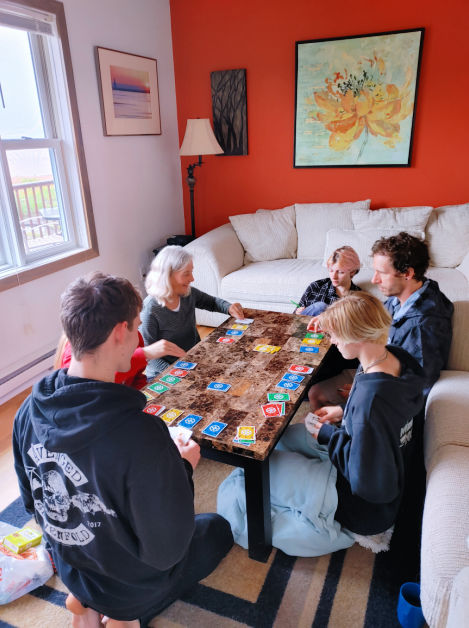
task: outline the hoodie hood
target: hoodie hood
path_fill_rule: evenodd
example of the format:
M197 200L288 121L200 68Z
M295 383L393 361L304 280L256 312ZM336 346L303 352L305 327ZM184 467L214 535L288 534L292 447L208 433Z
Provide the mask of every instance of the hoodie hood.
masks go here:
M424 278L424 286L418 297L407 311L403 320L411 318L426 316L451 320L454 309L453 303L442 293L437 282L431 279ZM394 319L394 314L400 310L400 303L396 297L391 297L386 304L390 313ZM400 321L393 321L393 325L399 325Z
M48 451L71 454L87 447L94 441L105 437L112 430L135 415L136 406L142 411L146 403L146 397L137 390L124 385L68 376L67 371L62 369L55 372L43 379L34 386L29 401L29 410L33 429L38 439Z

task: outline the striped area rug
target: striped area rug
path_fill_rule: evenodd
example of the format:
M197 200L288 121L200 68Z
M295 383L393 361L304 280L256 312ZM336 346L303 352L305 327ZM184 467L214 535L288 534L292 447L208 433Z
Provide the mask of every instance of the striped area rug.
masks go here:
M347 550L316 558L294 558L274 549L266 564L250 560L242 548L235 546L216 570L189 594L172 605L153 621L151 625L160 628L195 627L211 628L260 627L291 628L295 627L332 628L390 628L399 626L396 614L396 605L400 581L388 554L376 555L356 545ZM0 627L29 628L63 628L71 625L70 616L64 606L67 590L55 575L43 586L7 605L0 606ZM198 512L214 510L217 486L232 468L212 461L202 460L196 472L196 508ZM31 521L24 509L18 498L0 514L0 520L20 527Z

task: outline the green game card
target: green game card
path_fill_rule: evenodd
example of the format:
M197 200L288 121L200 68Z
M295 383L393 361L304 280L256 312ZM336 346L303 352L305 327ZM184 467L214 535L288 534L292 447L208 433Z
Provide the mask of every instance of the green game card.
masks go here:
M279 401L283 402L286 401L290 401L290 397L289 393L268 393L268 401L271 402L275 402Z
M160 381L170 385L171 386L175 385L176 384L181 381L181 378L171 375L166 375L162 377L161 376Z
M159 394L160 394L170 389L169 388L169 387L159 383L155 383L148 386L149 389Z
M322 333L311 332L307 332L305 335L305 338L311 338L320 339L324 338L324 334Z

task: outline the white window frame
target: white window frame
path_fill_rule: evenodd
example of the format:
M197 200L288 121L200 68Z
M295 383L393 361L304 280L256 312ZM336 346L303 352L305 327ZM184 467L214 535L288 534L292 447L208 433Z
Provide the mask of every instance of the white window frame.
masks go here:
M31 23L38 22L39 26L35 34L28 29L45 134L45 138L0 139L0 203L5 210L0 218L0 236L5 254L4 259L0 259L0 291L5 290L94 257L99 254L79 119L77 102L63 4L54 0L0 0L0 12L5 11L15 19L15 15L31 18ZM6 154L8 150L24 150L28 149L48 149L51 156L62 226L66 233L65 241L36 251L27 251L24 246ZM44 18L45 29L52 29L55 36L41 35L41 23Z

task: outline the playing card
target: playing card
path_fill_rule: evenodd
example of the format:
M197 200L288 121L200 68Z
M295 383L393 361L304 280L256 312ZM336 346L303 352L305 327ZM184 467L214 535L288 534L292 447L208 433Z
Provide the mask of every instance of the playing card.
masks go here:
M246 324L233 324L231 327L231 329L236 330L243 330L243 331L247 329L248 327L248 325Z
M306 337L302 340L302 344L304 345L311 346L315 346L320 344L321 343L321 339L311 338Z
M248 325L254 322L254 319L248 318L244 318L242 319L235 319L235 323L243 324L247 324Z
M152 415L157 416L165 409L165 405L150 404L144 408L144 412Z
M278 392L274 392L276 393L268 393L267 397L269 402L279 402L290 401L290 397L289 393L283 392L285 393Z
M230 336L237 337L243 335L243 331L235 329L227 329L225 333L226 336Z
M271 353L270 352L271 345L262 344L258 344L254 349L254 351L267 353Z
M309 374L313 372L313 367L303 366L305 365L298 365L294 364L289 367L289 371L293 373L298 373Z
M262 411L265 417L270 417L281 416L281 405L279 404L273 403L269 403L261 406Z
M305 338L315 338L320 339L324 338L324 333L314 332L308 332L305 334Z
M175 419L180 416L183 412L184 411L174 408L173 408L163 413L160 418L164 420L165 422L170 423Z
M180 378L173 375L165 375L160 378L160 381L170 385L171 386L173 386L182 380Z
M217 339L217 342L225 344L230 344L234 342L235 341L234 338L230 338L224 336Z
M197 365L197 363L180 360L174 364L174 368L178 368L186 370L190 370L194 369Z
M202 420L202 416L193 414L188 414L188 415L179 421L178 425L185 428L192 429L198 422Z
M282 379L276 386L280 388L282 388L295 391L299 386L299 383L286 380Z
M173 369L169 371L169 375L170 375L181 378L185 377L188 373L190 371L177 368L173 368Z
M282 380L284 380L296 382L300 382L304 380L304 376L302 375L294 374L290 373L286 373L282 376Z
M317 353L319 352L319 348L318 347L302 345L301 347L300 345L300 352L305 353Z
M156 382L148 386L149 389L154 392L160 394L170 389L169 388L169 387L161 383Z
M216 382L211 382L207 387L207 389L225 392L231 387L231 385L226 383Z
M149 392L150 391L144 390L142 391L146 398L146 399L150 401L150 400L154 399L154 395L153 395Z
M192 435L192 431L188 429L179 425L175 426L169 426L168 428L171 437L173 441L181 441L184 445L188 443Z
M255 426L237 426L237 439L240 441L248 441L255 442L256 438L256 430Z
M216 437L217 437L222 430L226 428L227 424L222 422L214 421L209 424L201 433L209 436Z

